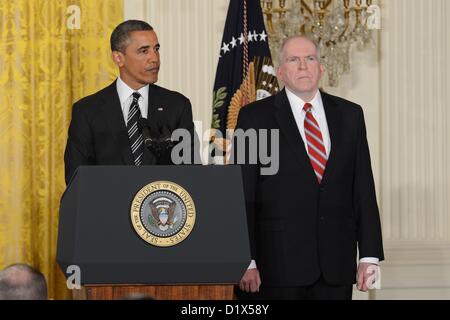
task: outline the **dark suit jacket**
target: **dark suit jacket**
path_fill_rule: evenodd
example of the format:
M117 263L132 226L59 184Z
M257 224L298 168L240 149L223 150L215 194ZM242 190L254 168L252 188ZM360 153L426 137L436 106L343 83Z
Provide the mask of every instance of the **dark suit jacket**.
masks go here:
M111 85L90 96L85 97L74 104L72 111L72 120L69 128L68 139L64 157L65 161L65 177L67 185L75 171L80 165L134 165L134 161L125 124L115 81ZM149 85L148 119L151 130L159 133L163 128L171 132L178 128L188 129L191 134L192 153L195 137L191 105L188 99L181 94L155 85ZM150 151L144 148L143 165L166 164L171 164L170 153L163 154L159 159Z
M260 164L243 166L243 177L246 200L251 251L260 272L263 285L274 286L302 286L314 283L322 273L326 283L344 285L355 283L358 246L360 257L377 257L383 261L382 238L364 119L361 107L353 103L337 97L322 93L322 98L326 115L332 146L323 179L319 186L311 165L285 91L278 94L251 104L240 110L237 127L244 129L279 129L279 172L271 176L260 176Z

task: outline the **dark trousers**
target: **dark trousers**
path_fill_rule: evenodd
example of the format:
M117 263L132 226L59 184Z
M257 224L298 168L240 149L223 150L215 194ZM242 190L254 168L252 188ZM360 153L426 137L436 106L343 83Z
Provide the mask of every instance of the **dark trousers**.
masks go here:
M321 276L316 282L311 285L296 287L269 287L261 286L259 292L255 293L243 293L237 286L236 293L237 297L241 300L352 300L352 285L330 285L325 282Z

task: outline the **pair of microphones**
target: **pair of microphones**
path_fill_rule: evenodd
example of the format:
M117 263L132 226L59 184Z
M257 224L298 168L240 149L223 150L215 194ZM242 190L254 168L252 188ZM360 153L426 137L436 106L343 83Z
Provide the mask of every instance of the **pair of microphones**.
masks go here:
M172 134L170 130L167 126L162 126L157 129L156 125L151 127L147 119L145 118L140 118L138 121L138 127L143 137L144 145L157 156L160 156L162 153L172 149L174 144L171 137Z

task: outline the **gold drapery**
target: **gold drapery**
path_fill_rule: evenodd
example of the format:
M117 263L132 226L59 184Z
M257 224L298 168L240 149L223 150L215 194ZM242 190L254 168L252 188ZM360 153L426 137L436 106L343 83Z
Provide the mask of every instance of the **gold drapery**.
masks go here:
M109 37L114 27L123 20L123 0L18 0L12 1L0 0L0 268L19 262L30 264L42 271L48 280L50 298L62 299L70 297L63 275L55 261L57 236L59 201L65 187L63 155L67 137L67 130L70 120L72 103L84 96L95 92L108 84L116 77L117 71L110 58Z

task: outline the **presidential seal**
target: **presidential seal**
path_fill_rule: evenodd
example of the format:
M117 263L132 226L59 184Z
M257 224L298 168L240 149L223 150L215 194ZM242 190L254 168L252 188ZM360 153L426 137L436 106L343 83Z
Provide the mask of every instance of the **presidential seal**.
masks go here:
M145 186L136 194L132 202L130 214L131 214L131 221L135 231L143 240L155 246L164 247L172 246L181 242L187 238L193 229L195 222L196 214L194 202L188 192L181 186L172 182L166 181L156 181Z

